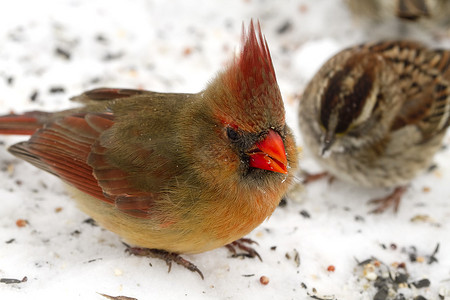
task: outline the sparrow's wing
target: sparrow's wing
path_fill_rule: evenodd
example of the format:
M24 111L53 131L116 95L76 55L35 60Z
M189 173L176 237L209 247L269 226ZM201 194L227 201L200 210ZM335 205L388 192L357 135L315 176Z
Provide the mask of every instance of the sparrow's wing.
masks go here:
M414 125L422 132L422 140L423 142L444 131L448 127L450 120L450 52L445 50L430 50L420 44L412 42L402 42L385 48L383 54L388 60L391 59L391 64L393 68L401 79L400 84L397 88L401 96L404 100L397 117L392 124L392 130L396 130L404 126ZM397 53L395 58L390 58L391 55ZM385 45L394 44L386 42Z

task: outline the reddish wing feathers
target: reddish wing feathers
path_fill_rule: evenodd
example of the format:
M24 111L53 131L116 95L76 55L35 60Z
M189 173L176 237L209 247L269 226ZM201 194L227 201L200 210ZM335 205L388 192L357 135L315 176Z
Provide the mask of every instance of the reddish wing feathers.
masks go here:
M128 174L109 164L104 154L106 149L100 145L99 138L101 133L111 127L114 123L112 114L76 114L60 118L39 130L32 136L28 142L24 142L11 146L10 152L44 170L54 174L78 189L98 199L115 205L119 209L130 215L149 219L149 213L156 196L150 193L143 193L134 189L127 180Z
M131 215L144 218L148 218L153 203L157 196L153 194L140 192L132 187L128 181L129 175L127 172L120 170L109 164L104 155L107 149L101 145L98 139L91 145L91 151L87 158L87 163L94 168L94 174L96 181L101 187L105 196L109 199L113 199L117 208ZM112 115L96 115L90 114L84 117L91 127L102 131L107 129L113 125ZM106 121L105 117L111 119Z
M68 116L39 130L31 137L29 141L14 145L10 148L10 152L32 163L40 168L56 175L71 185L86 193L104 201L111 202L111 200L104 197L102 189L98 185L92 174L93 170L90 166L86 164L87 157L90 151L90 146L98 136L98 132L89 127L82 116Z

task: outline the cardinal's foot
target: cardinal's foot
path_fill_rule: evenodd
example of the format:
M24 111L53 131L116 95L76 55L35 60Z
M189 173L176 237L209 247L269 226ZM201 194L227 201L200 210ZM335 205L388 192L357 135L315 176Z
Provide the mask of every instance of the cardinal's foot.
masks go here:
M193 272L197 272L203 280L204 278L202 272L198 269L196 265L185 259L178 254L165 251L166 250L155 249L132 247L126 244L125 244L127 248L126 251L134 255L139 256L144 256L148 257L157 258L164 260L168 266L168 272L172 271L171 270L172 262L176 263L180 265Z
M250 247L244 244L253 244L260 245L256 242L251 239L247 238L242 238L240 239L235 241L229 244L225 245L230 252L232 253L232 257L249 257L251 258L258 257L261 262L262 260L258 252L251 247ZM237 253L236 248L237 248L244 251L244 253Z
M378 207L371 211L371 213L380 214L378 213L383 213L388 207L393 206L395 214L398 210L399 206L401 199L401 198L408 188L404 186L400 186L402 187L397 187L391 194L385 197L370 200L368 204L378 204Z

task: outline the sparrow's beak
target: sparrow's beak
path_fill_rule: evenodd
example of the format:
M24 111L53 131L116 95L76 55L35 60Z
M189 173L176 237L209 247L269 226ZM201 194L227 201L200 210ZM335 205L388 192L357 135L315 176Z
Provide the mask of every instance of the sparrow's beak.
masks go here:
M335 141L335 134L330 131L327 131L323 140L321 144L321 148L320 151L321 156L326 156L327 152L328 152Z
M249 165L252 167L271 171L280 173L287 174L287 161L285 149L284 144L281 137L278 133L273 130L269 130L268 134L265 139L260 142L256 143L256 148L247 154L250 156L250 161Z

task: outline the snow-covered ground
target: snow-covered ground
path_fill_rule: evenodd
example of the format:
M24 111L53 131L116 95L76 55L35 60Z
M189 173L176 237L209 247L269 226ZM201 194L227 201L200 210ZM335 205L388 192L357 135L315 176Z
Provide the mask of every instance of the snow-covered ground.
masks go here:
M358 188L336 180L330 184L325 180L314 183L291 195L286 206L278 208L270 219L254 230L250 236L260 244L256 247L264 261L232 258L225 248L186 257L201 269L206 280L174 264L169 274L163 261L129 256L118 236L86 222L87 216L78 210L59 180L11 156L5 149L25 137L0 136L0 299L107 299L97 293L142 299L309 299L308 294L319 299L373 299L378 290L375 286L391 271L391 276L398 272L410 275L398 289L408 300L421 295L427 299L439 299L439 292L450 300L450 150L445 148L435 156L436 167L413 180L397 215L389 211L380 215L368 214L367 200L384 195L391 190ZM448 32L407 24L407 30L398 30L398 24L391 22L378 27L353 18L341 0L282 1L254 0L190 1L138 0L131 1L84 0L16 0L8 2L0 11L0 114L30 110L55 110L74 106L68 99L84 90L101 86L139 88L168 92L198 92L232 56L240 42L242 22L248 23L251 18L259 19L268 42L285 102L290 126L298 133L296 116L298 100L307 82L326 59L344 47L365 41L405 35L425 41L431 45L450 48ZM310 171L318 171L318 166L304 153L301 166ZM17 283L2 282L6 279L21 279L26 276L28 281ZM267 286L260 283L261 275L269 278ZM374 257L378 260L363 264L357 263ZM386 279L386 286L399 286ZM299 146L302 138L297 134Z

